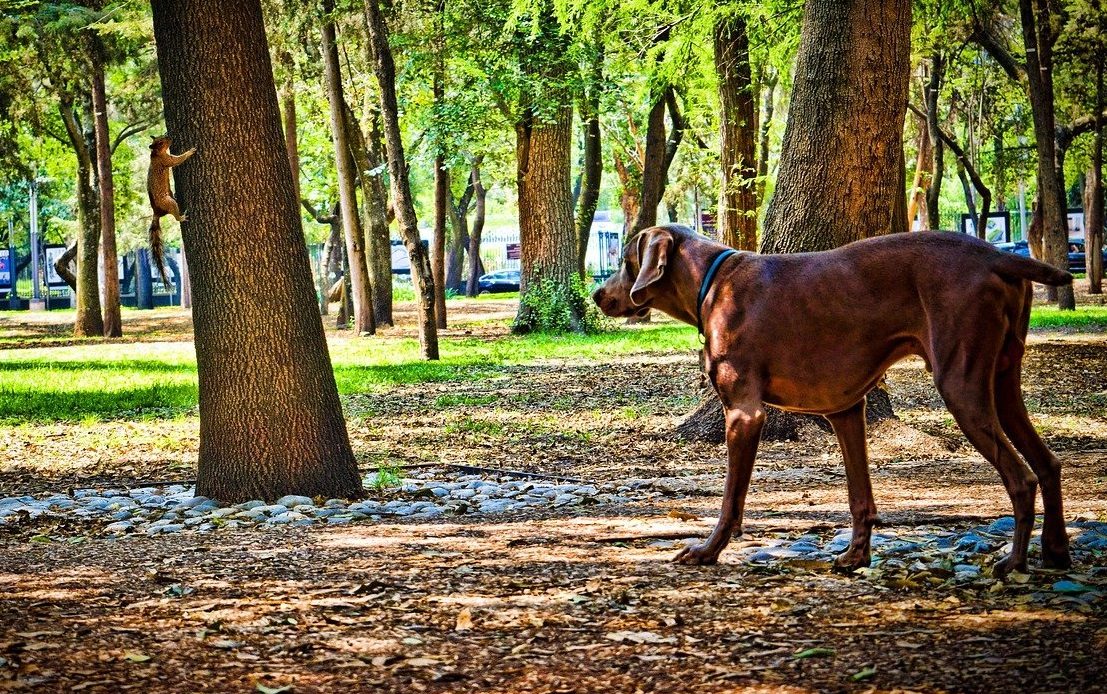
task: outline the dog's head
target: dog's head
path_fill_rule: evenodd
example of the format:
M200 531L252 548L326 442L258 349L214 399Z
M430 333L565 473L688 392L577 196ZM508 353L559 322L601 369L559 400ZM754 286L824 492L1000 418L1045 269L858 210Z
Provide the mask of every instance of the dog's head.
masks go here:
M661 227L651 227L632 237L624 247L622 264L618 272L609 277L592 295L593 300L605 315L612 317L644 316L659 295L666 268L674 248L675 238L671 230Z

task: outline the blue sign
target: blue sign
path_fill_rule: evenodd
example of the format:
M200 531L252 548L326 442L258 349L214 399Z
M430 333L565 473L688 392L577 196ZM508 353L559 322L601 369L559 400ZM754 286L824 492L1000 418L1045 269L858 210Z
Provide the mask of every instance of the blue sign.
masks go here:
M9 249L0 249L0 286L10 286L12 283L12 261Z

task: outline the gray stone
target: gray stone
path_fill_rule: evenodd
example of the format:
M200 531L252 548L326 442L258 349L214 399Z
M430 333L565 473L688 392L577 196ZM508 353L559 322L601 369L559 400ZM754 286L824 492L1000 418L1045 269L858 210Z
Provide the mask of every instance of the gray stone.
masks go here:
M563 493L558 495L554 499L554 504L559 507L566 506L577 505L581 503L580 497L570 493Z
M104 532L111 533L124 533L130 530L134 527L134 523L127 521L120 521L104 526Z
M296 511L286 511L286 512L274 515L267 521L272 524L286 524L305 519L304 515Z
M249 510L262 507L266 505L264 501L260 500L251 500L244 502L237 505L234 507L242 510Z
M314 503L312 499L308 497L299 495L287 495L280 498L275 504L289 508L293 508L301 505L314 506Z
M475 489L468 488L466 489L459 489L452 492L451 497L459 499L470 499L478 494Z

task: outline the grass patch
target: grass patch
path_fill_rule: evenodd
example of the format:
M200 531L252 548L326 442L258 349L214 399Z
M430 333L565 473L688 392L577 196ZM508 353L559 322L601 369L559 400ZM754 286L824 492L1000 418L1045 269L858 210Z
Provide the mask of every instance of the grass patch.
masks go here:
M1030 323L1031 328L1063 328L1086 329L1107 329L1107 306L1080 306L1074 311L1064 311L1052 306L1037 306L1032 309Z
M192 414L197 404L197 382L193 347L190 342L141 344L101 343L0 351L0 424L60 421L96 421L112 419L166 419ZM421 383L473 381L501 374L502 368L553 359L562 360L594 359L614 355L696 349L697 339L693 328L668 324L616 330L588 336L507 336L492 340L473 338L448 338L441 341L442 360L435 362L420 361L417 340L396 338L337 339L331 342L330 351L338 388L344 394L382 391L396 386ZM442 399L437 407L489 403Z

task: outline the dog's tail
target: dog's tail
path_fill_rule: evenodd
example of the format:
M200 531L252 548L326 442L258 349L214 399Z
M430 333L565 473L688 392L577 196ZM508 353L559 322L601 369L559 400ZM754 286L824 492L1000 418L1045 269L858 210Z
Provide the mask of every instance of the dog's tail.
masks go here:
M1061 286L1071 284L1074 278L1069 272L1061 270L1041 261L1008 253L998 253L992 265L992 269L998 274L1009 279L1023 279L1050 286Z

